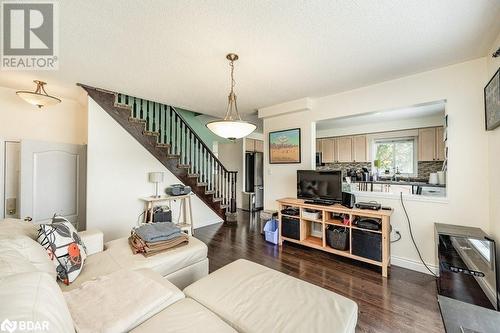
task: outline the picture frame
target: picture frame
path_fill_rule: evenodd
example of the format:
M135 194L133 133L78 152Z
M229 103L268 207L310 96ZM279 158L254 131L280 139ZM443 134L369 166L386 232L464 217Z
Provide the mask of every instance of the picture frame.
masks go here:
M271 132L269 134L269 141L268 145L269 151L269 164L294 164L301 163L301 128L292 128L294 129L289 129Z
M491 131L500 126L500 67L492 77L487 84L484 89L485 118L485 127L487 131Z

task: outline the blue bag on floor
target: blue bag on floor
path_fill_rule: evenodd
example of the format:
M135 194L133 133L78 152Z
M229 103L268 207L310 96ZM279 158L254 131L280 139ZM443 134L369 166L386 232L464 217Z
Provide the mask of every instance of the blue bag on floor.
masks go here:
M277 220L273 219L267 221L264 227L265 239L266 241L274 244L278 244L279 233L278 228L279 224Z

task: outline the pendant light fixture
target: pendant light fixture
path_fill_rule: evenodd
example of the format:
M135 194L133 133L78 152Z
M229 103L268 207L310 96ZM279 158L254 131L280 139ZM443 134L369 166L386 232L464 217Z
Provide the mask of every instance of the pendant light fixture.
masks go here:
M228 105L226 114L223 120L212 121L206 124L207 128L218 136L231 140L235 140L246 136L253 132L256 128L256 125L242 120L239 114L237 106L236 95L234 91L235 82L234 77L234 61L238 60L238 55L230 52L226 57L230 62L231 89L228 98Z
M27 102L40 108L57 104L61 102L60 99L53 96L48 95L44 88L45 82L37 80L32 81L37 85L35 92L29 91L17 91L16 94L20 97Z

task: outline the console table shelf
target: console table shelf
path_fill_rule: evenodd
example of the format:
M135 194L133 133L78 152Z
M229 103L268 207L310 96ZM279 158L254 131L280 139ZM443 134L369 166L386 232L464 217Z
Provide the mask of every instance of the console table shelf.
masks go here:
M352 209L347 208L338 204L328 206L305 203L304 200L292 198L286 198L277 200L279 205L278 218L280 222L279 229L279 245L282 246L284 241L299 244L323 251L357 260L382 267L382 276L387 277L390 264L390 220L393 210L382 210L374 211L370 210ZM381 261L375 260L361 256L352 253L352 247L353 241L352 230L359 230L379 235L374 237L380 237ZM349 250L340 250L329 246L326 241L326 230L329 225L348 228L349 232ZM299 222L300 235L299 239L282 236L282 219L283 217L300 221ZM381 222L381 226L380 230L372 230L360 228L351 224L356 217L364 217L377 219ZM296 216L281 213L283 208L294 207L299 208L300 214ZM305 210L312 210L320 213L321 218L317 219L302 215ZM312 235L313 223L321 224L321 238L317 234ZM348 217L349 224L344 224L343 219L337 216L332 216L339 213Z

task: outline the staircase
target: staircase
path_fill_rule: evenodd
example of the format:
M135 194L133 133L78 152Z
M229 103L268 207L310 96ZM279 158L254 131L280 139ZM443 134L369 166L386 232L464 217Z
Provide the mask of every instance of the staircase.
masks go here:
M191 127L179 114L174 107L164 104L80 84L77 84L82 87L95 102L99 105L129 133L183 183L191 187L192 191L216 213L225 221L233 220L236 209L236 184L237 172L227 170Z

